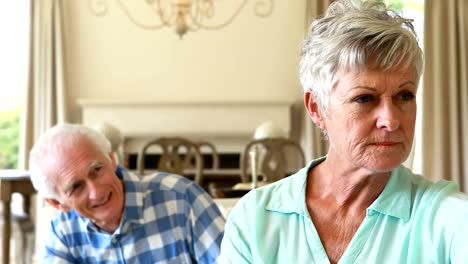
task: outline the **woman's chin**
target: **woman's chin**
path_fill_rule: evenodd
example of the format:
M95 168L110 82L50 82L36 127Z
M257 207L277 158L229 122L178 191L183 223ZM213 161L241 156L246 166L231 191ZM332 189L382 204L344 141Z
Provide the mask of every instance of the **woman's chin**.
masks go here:
M399 159L400 160L380 160L366 166L369 170L377 172L387 172L392 171L399 167L402 163L403 161Z

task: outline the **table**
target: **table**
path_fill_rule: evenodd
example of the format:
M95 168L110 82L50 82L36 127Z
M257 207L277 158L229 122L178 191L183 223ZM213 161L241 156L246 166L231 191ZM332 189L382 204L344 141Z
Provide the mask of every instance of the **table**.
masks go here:
M203 176L202 177L202 187L208 192L208 184L213 183L217 184L217 186L221 187L232 186L236 184L241 182L241 175L240 177L241 169L204 169L202 172ZM184 176L192 180L194 179L195 169L185 169L183 175ZM157 172L157 170L145 170L145 174L149 174ZM138 172L134 170L129 170L137 175L138 175Z
M241 198L215 198L217 199L213 199L216 204L225 218L226 220L230 212L235 205L240 199Z
M241 182L243 183L238 183L231 188L234 190L251 190L252 188L252 182ZM262 181L258 181L256 185L256 188L265 186L271 183L271 182Z
M13 193L21 193L24 197L24 211L30 214L30 199L31 195L35 193L35 189L34 189L29 177L29 172L22 170L0 170L0 199L3 204L3 220L4 222L2 236L2 264L9 264L10 248L11 222L11 211L10 207L11 199Z

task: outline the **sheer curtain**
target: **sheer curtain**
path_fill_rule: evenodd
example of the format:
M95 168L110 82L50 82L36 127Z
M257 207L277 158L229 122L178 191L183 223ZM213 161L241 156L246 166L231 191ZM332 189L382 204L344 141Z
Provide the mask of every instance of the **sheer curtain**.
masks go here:
M28 154L38 136L48 128L58 123L66 121L65 82L64 71L63 28L62 5L60 0L31 0L31 19L29 73L25 110L22 122L19 162L19 168L28 168Z
M293 108L300 113L299 118L301 118L301 125L299 139L304 149L306 160L309 160L320 157L326 154L328 149L328 142L323 139L321 132L313 123L304 108L303 101L298 101ZM307 34L309 26L312 20L318 16L324 13L324 12L333 0L308 0L306 3L305 36Z
M29 72L26 100L25 113L22 119L23 123L21 131L19 163L20 168L28 168L28 154L38 136L48 128L58 123L67 121L65 95L66 87L63 42L63 13L61 0L31 0L31 18ZM32 204L34 214L33 218L36 224L35 244L35 258L41 255L45 245L49 223L55 209L47 205L38 197Z
M468 191L468 56L467 52L468 44L468 0L455 0L439 1L425 0L425 33L424 46L426 62L423 83L423 142L422 171L425 176L434 180L445 179L452 180L458 183L462 191Z

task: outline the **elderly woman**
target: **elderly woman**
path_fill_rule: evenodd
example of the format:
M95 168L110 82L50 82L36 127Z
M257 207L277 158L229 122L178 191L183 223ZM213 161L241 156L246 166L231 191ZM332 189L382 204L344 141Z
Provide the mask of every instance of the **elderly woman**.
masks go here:
M305 106L313 122L323 131L330 143L327 156L313 161L295 174L271 185L251 191L238 203L229 216L221 249L222 260L229 263L468 263L468 196L458 192L455 184L444 181L433 183L401 166L410 153L414 133L416 114L416 95L423 64L422 53L416 39L411 20L403 18L387 8L383 3L338 0L331 5L325 15L312 23L309 35L304 44L300 68L301 81L305 92L304 98Z

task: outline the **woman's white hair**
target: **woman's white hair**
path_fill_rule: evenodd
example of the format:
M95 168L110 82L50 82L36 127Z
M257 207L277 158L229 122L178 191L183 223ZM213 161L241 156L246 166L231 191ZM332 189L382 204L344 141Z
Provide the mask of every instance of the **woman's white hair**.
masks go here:
M45 198L52 198L60 202L62 201L48 175L44 175L43 170L40 165L45 156L55 153L63 149L68 149L71 147L79 147L80 140L84 138L88 140L92 144L108 159L111 160L108 155L111 151L111 147L109 142L104 135L95 130L83 125L75 124L60 124L51 128L41 135L34 145L29 156L29 162L31 178L33 185L40 195Z
M314 98L318 104L321 112L326 115L331 92L339 77L339 72L354 72L365 71L369 69L390 70L402 69L407 70L413 68L415 72L417 81L421 77L423 65L423 56L422 51L418 44L417 37L412 24L412 20L404 18L389 8L383 3L374 1L346 0L337 0L329 6L324 16L317 19L310 25L309 33L303 44L299 68L300 80L304 91L311 89Z

